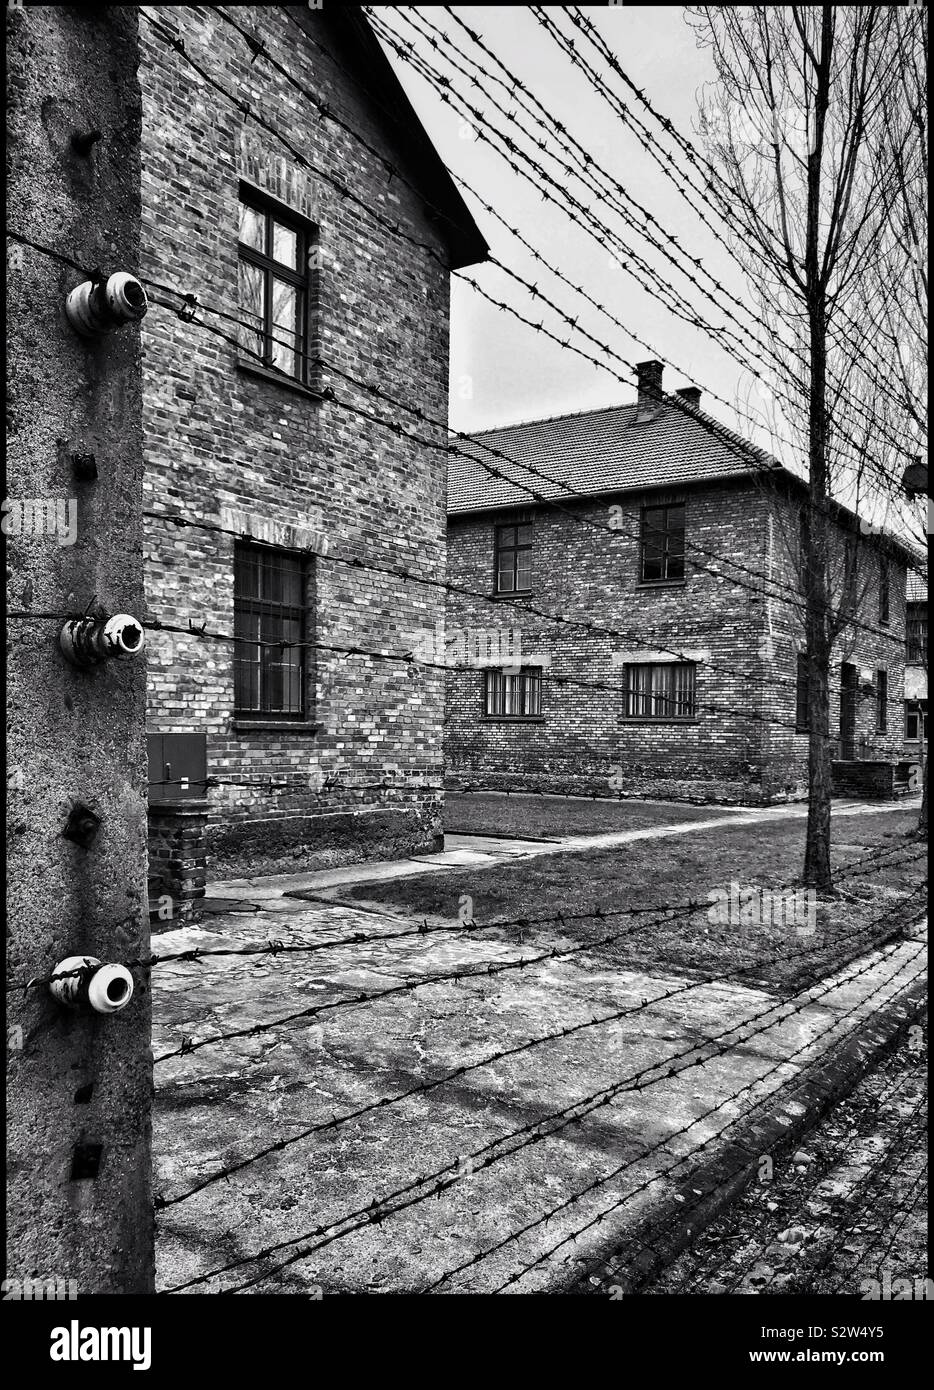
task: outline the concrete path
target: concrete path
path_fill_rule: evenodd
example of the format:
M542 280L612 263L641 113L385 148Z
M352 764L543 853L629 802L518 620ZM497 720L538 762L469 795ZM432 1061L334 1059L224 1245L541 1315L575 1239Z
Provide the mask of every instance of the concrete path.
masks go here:
M208 892L211 900L248 900L266 904L284 894L308 890L319 891L357 883L381 881L469 866L486 867L520 858L614 848L641 840L652 840L753 823L806 819L807 807L802 802L770 807L741 809L719 816L712 809L710 818L608 833L533 840L456 833L445 835L445 850L438 854L387 861L377 861L311 872L260 876L211 882ZM850 816L889 813L898 810L920 808L920 797L892 802L835 802L833 809L834 821Z
M437 1285L441 1291L557 1291L654 1213L669 1218L695 1166L709 1159L756 1100L774 1103L787 1125L804 1107L786 1096L804 1066L829 1051L921 975L923 947L911 940L873 953L796 999L784 1000L757 988L617 968L604 950L406 990L379 1001L355 998L432 976L506 963L574 942L568 935L542 929L523 945L503 929L327 944L349 935L391 937L412 927L411 920L279 897L253 914L228 916L154 938L158 952L269 941L327 947L306 953L227 957L157 966L153 970L156 1189L170 1203L158 1217L158 1284L169 1289L229 1262L246 1261L190 1291L316 1292L426 1291ZM274 1023L285 1015L352 997L353 1005L201 1047L220 1033ZM256 1161L177 1203L173 1200L247 1157ZM281 1241L290 1243L264 1263L247 1258ZM160 1055L193 1044L195 1049L161 1062Z

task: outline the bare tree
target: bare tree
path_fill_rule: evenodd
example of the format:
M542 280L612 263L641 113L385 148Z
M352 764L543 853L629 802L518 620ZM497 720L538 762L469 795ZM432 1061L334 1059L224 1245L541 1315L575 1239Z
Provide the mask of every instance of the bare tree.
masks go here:
M891 115L902 98L895 6L694 7L689 11L702 43L711 48L718 79L703 108L709 147L731 201L738 252L759 291L762 319L770 328L780 362L782 412L788 432L798 440L808 486L806 521L800 536L808 679L808 814L803 881L824 892L832 888L830 853L831 770L833 751L829 715L831 654L853 608L849 600L856 584L856 544L842 577L830 543L833 497L854 484L894 489L893 476L865 434L866 425L879 419L875 407L884 369L862 311L867 282L889 243L900 191ZM854 362L867 366L854 393ZM863 439L853 430L862 421Z
M915 428L919 456L927 456L927 326L928 320L927 225L927 11L918 5L896 9L895 22L899 40L897 56L903 101L886 112L886 131L895 166L898 195L887 262L880 269L880 282L868 301L868 316L888 351L891 398ZM923 793L918 830L927 833L928 782L929 762L922 733L921 746ZM929 488L925 485L920 504L929 511Z

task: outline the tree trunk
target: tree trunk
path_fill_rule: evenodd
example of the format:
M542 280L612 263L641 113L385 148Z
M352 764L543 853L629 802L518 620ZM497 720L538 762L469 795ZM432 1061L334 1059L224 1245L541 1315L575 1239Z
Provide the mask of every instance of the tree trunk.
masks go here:
M823 631L813 632L809 621L809 642L815 644L810 647L808 694L809 741L808 788L808 810L803 878L805 884L820 891L828 892L833 888L830 861L832 769L833 750L829 730L829 694L830 654Z
M808 811L803 882L825 893L833 889L830 856L832 768L833 753L830 736L830 669L832 644L829 632L828 539L826 420L826 327L822 293L811 309L809 432L809 479L810 505L806 530L804 565L808 667L809 758L808 777Z
M808 813L803 882L819 891L829 892L832 888L830 856L832 751L829 734L829 680L832 643L829 604L828 548L828 431L826 389L827 363L827 288L820 260L820 202L824 125L829 102L830 58L832 46L832 6L823 5L820 56L817 63L813 139L808 152L805 257L806 299L809 330L809 507L804 563L808 663L809 753Z

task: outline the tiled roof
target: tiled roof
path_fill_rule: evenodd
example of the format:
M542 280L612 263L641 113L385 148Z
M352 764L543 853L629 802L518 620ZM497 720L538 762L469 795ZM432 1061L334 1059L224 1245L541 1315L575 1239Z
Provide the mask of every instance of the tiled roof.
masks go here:
M448 512L450 516L568 499L668 487L766 472L782 474L806 491L807 481L691 403L665 394L662 404L641 418L637 402L505 426L468 436L454 436L448 471ZM921 557L900 535L886 529L881 534L915 565ZM926 579L909 569L909 601L926 601ZM853 511L836 502L841 517L853 518Z
M697 408L667 400L651 419L637 420L637 404L612 407L502 427L454 440L461 453L451 453L448 482L448 513L453 514L531 503L530 491L550 500L718 479L763 470L779 470L781 465Z

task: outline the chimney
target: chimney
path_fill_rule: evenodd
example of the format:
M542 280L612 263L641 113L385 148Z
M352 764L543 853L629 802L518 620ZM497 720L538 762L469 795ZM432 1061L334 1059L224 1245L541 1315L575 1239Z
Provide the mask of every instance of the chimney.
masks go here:
M637 409L634 423L653 419L659 414L662 403L662 384L663 364L655 359L636 363L637 379Z
M700 404L701 394L701 389L690 385L689 387L679 388L675 394L693 408L699 408Z

